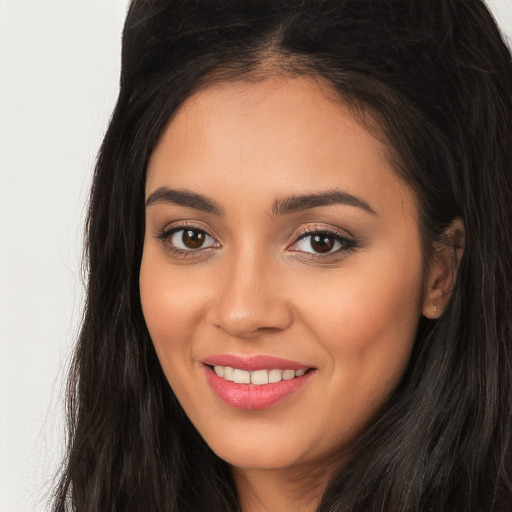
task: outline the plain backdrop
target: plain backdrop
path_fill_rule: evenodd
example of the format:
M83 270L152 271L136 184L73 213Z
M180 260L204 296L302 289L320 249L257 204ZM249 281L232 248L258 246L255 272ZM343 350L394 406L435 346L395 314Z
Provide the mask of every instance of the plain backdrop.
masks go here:
M0 0L0 512L48 511L49 491L64 447L63 384L81 316L84 286L80 268L84 217L89 186L96 155L118 93L121 32L128 0ZM503 30L512 41L512 0L488 0Z

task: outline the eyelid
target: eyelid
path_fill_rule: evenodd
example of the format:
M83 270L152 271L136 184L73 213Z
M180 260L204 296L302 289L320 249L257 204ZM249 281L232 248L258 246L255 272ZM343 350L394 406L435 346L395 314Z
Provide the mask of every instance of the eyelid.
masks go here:
M347 231L336 227L331 225L321 224L313 224L304 226L302 226L293 232L293 233L289 238L287 243L292 244L300 239L309 235L318 234L330 234L346 240L356 241L355 237Z
M170 233L178 231L182 229L193 229L203 231L216 240L220 242L219 238L213 231L209 226L199 221L179 220L166 224L155 236L155 238L164 238L165 236L169 236Z
M153 236L160 241L165 249L175 256L188 259L200 257L211 250L221 247L221 244L219 238L209 226L199 221L178 220L167 224L160 231ZM187 229L202 231L216 242L213 246L201 247L194 249L185 250L175 246L170 243L169 240L175 233Z
M299 253L305 257L310 258L324 259L345 254L359 247L358 240L350 233L335 226L323 224L311 224L299 226L288 239L286 246L287 251ZM191 257L196 257L213 249L221 248L222 245L216 233L206 224L200 221L178 220L167 224L159 232L154 235L156 239L160 240L165 248L176 256ZM212 246L202 247L195 249L185 250L168 243L169 238L175 233L187 229L202 231L214 240L215 244ZM307 237L316 234L324 234L334 238L343 246L335 251L324 253L313 253L291 248L301 240Z
M346 231L331 225L319 224L302 226L292 234L288 241L287 250L293 252L300 253L302 257L306 257L310 259L324 259L342 255L352 251L359 247L358 241L353 235ZM341 248L331 252L323 253L315 253L291 248L303 239L316 234L323 234L336 239L342 246Z

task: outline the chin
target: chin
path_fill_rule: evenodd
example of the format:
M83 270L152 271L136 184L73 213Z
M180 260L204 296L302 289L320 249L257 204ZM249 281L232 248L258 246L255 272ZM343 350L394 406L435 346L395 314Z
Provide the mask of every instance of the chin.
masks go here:
M296 443L286 443L283 437L269 434L265 435L252 435L245 429L241 429L240 436L227 431L223 436L212 436L212 440L205 436L205 441L216 455L231 465L235 467L255 469L276 469L291 466L300 461L304 455L304 449Z

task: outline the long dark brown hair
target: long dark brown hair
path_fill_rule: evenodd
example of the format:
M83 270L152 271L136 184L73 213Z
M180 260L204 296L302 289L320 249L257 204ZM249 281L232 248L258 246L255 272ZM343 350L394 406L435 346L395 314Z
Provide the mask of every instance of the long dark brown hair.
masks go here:
M195 91L221 80L262 80L275 73L312 76L325 80L367 125L376 124L386 138L396 163L396 171L416 192L420 207L425 255L456 216L464 222L467 242L450 303L438 322L421 318L411 360L399 386L377 419L354 445L349 462L341 466L322 497L318 512L511 512L512 496L512 59L491 15L480 0L137 0L131 4L123 34L122 74L119 98L97 161L87 224L88 295L82 329L70 375L68 395L69 433L68 451L53 506L53 512L234 512L240 509L229 466L210 450L181 409L161 370L141 312L138 279L143 245L145 173L150 155L177 108Z

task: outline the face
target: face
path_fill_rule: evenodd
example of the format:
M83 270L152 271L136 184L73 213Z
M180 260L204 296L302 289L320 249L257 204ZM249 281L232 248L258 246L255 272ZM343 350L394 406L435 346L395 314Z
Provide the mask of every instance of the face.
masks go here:
M165 375L187 415L215 453L236 467L267 469L318 466L343 452L376 415L401 378L409 358L424 300L422 296L423 267L415 197L410 188L398 178L386 157L386 147L363 128L343 105L327 90L311 79L277 77L256 83L231 83L203 90L185 102L164 133L152 157L146 182L146 229L140 279L142 305L146 322Z

